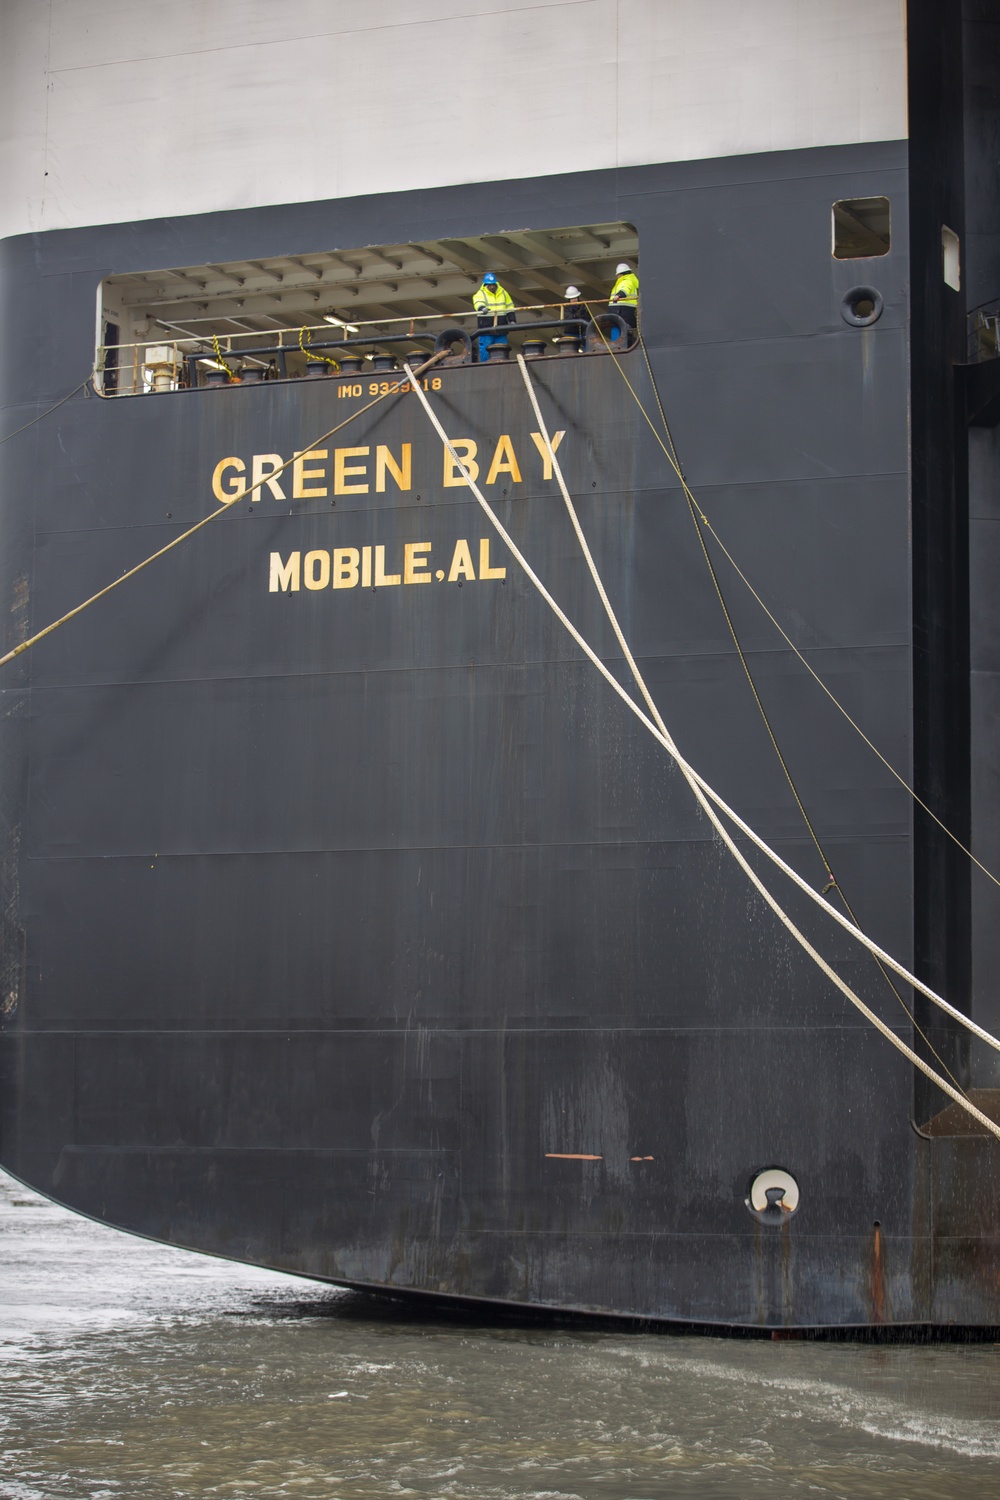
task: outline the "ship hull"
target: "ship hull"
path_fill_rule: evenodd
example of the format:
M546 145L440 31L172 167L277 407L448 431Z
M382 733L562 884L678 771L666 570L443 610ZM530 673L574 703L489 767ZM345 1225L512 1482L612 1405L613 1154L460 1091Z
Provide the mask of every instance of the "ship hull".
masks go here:
M207 513L217 484L238 483L256 455L324 450L305 477L242 504L8 667L3 690L3 783L8 823L0 1161L24 1180L84 1213L158 1239L345 1284L683 1321L770 1326L997 1320L994 1271L978 1210L943 1221L937 1171L956 1184L984 1142L931 1142L915 1132L913 1071L816 970L746 883L667 757L576 648L448 467L415 395L392 394L368 413L369 377L349 396L337 379L71 403L3 450L8 482L2 553L11 642L64 612ZM640 238L643 331L657 390L639 352L535 361L531 374L600 570L647 681L683 754L810 882L824 887L829 863L865 930L905 962L912 956L913 836L909 799L821 692L711 541L718 582L770 724L823 850L805 827L731 636L689 506L652 430L659 391L689 481L715 530L814 668L893 764L908 771L913 717L905 143L890 142L118 226L7 243L8 329L36 353L33 400L54 399L88 362L93 289L109 272L341 244L396 243L517 223L635 223ZM623 663L543 458L517 367L443 369L427 395L451 437L474 441L482 488L536 571L623 683ZM785 884L780 899L867 1002L907 1041L911 1020L876 965ZM830 258L830 202L885 194L893 201L894 247L875 267ZM773 1224L747 1207L754 1174L772 1166L792 1173L802 1192L797 1212ZM885 311L870 329L844 322L843 296L876 275ZM932 1254L936 1234L956 1245L953 1261Z

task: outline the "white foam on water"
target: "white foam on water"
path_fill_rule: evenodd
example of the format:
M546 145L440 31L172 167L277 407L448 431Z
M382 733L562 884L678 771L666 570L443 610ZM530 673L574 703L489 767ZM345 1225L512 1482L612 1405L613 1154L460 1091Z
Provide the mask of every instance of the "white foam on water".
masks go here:
M191 1500L294 1495L304 1500L385 1500L389 1496L475 1500L658 1500L666 1493L681 1500L798 1500L811 1495L889 1500L940 1500L968 1482L977 1496L1000 1490L1000 1429L986 1414L1000 1408L1000 1359L984 1359L982 1351L897 1349L879 1356L846 1346L738 1342L642 1334L635 1337L489 1325L457 1328L400 1310L398 1320L351 1300L347 1318L336 1315L341 1293L314 1283L155 1245L82 1220L39 1199L25 1208L26 1190L0 1182L0 1423L6 1431L0 1471L2 1500ZM70 1451L79 1473L65 1472Z
M904 1415L898 1407L880 1417L870 1415L859 1418L857 1425L868 1434L894 1442L919 1444L976 1458L1000 1458L1000 1435L997 1424L966 1422L959 1418L938 1419L924 1414Z
M701 1358L688 1340L684 1356L673 1354L668 1343L661 1351L641 1355L637 1362L645 1373L683 1381L688 1389L703 1387L705 1402L715 1404L716 1394L709 1391L712 1386L740 1390L750 1399L730 1411L750 1422L765 1417L770 1424L783 1422L833 1424L892 1443L930 1447L970 1459L1000 1459L1000 1422L964 1417L956 1413L929 1410L876 1393L863 1378L855 1384L787 1373L766 1373L737 1362L748 1357L781 1357L787 1346L775 1349L767 1343L729 1346L734 1350L732 1365L719 1360L715 1351ZM895 1348L886 1357L901 1365L920 1350ZM610 1346L602 1353L631 1361L634 1355L627 1345ZM813 1358L817 1349L829 1348L834 1359L845 1346L802 1345L794 1348L809 1350ZM740 1446L743 1451L764 1440L744 1438ZM748 1461L761 1462L759 1454L744 1453ZM773 1454L773 1444L762 1443ZM997 1403L1000 1417L1000 1386ZM993 1371L995 1382L1000 1370Z

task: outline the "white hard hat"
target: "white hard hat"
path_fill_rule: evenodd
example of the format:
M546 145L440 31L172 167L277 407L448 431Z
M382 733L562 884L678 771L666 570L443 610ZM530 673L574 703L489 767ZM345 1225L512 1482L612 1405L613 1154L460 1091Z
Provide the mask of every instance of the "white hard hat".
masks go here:
M631 266L626 262L620 262L616 267L615 275L631 272Z
M573 285L567 287L564 295L567 300L579 297L581 295L579 289Z

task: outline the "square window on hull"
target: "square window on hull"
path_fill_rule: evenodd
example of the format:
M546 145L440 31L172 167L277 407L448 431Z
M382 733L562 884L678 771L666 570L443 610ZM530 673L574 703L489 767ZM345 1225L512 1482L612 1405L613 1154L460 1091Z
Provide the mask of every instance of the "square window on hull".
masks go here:
M876 257L887 254L890 249L890 203L886 196L836 201L832 208L832 252L834 257L841 260Z

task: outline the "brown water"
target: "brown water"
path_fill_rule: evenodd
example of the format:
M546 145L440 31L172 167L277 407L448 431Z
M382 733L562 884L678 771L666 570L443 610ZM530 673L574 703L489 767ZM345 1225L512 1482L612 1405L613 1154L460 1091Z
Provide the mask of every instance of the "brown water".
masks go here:
M0 1175L0 1495L6 1500L162 1500L174 1497L295 1497L299 1500L364 1500L413 1496L466 1500L655 1500L661 1497L923 1500L1000 1497L1000 1350L992 1345L884 1346L756 1341L529 1326L465 1317L440 1321L294 1279L153 1246L74 1217Z

